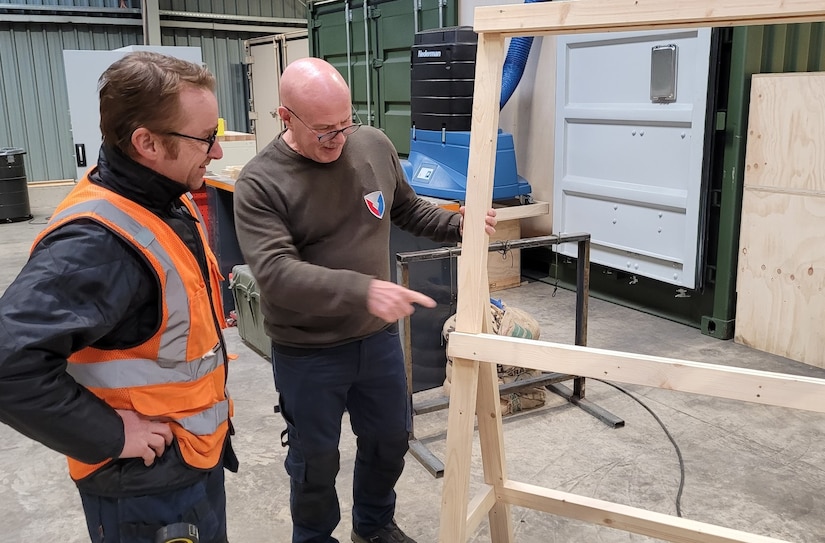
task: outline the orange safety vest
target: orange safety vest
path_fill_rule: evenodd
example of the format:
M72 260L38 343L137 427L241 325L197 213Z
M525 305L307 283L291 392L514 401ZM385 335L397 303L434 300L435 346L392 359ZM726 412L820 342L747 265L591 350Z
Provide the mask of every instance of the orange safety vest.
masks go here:
M220 274L216 258L209 248L202 220L199 229L208 264L211 299L200 267L191 250L167 224L149 210L105 188L92 184L85 176L57 208L46 228L35 241L35 245L49 232L67 223L81 218L93 220L109 229L142 253L155 272L159 282L162 317L158 331L143 343L128 349L104 350L88 347L70 355L67 371L78 382L115 409L131 410L147 417L169 421L185 462L195 468L212 469L220 460L234 406L225 389L226 375L226 360L219 334L225 323L222 313ZM77 481L89 475L113 459L90 465L68 457L70 476ZM188 194L180 198L192 215L200 217Z

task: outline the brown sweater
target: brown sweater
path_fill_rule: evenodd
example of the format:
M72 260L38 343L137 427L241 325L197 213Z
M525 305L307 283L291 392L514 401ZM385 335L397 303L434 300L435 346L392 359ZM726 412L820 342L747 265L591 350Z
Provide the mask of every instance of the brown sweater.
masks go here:
M338 160L328 164L317 163L298 154L287 145L280 135L247 164L237 180L234 196L236 230L242 252L260 289L266 332L276 344L301 347L334 346L368 336L386 327L387 323L367 312L367 287L373 278L390 280L390 221L404 230L440 242L458 241L460 216L418 198L406 181L393 146L382 132L366 125L349 137ZM366 198L371 193L373 202L371 210ZM376 190L383 196L383 208L377 196Z

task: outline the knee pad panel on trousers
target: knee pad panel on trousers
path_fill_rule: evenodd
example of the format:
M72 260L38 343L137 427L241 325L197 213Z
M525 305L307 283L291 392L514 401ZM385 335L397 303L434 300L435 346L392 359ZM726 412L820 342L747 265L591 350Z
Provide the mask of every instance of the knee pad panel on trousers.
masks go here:
M360 476L370 471L374 480L370 482L361 481L362 484L379 487L386 484L392 487L400 476L403 470L405 463L404 457L408 449L408 440L406 435L392 439L376 440L359 437L357 441L356 470Z
M403 458L409 448L408 434L404 434L398 436L379 439L358 437L357 442L358 459L367 463L390 463L400 460L403 466Z
M316 454L308 457L301 451L291 445L284 464L287 472L292 480L298 483L306 483L312 485L333 485L340 469L340 454L337 450L324 454Z
M340 508L335 487L335 479L339 470L339 453L335 451L330 453L303 458L300 466L302 478L298 479L290 472L291 484L290 507L294 526L294 530L321 535L321 539L310 539L314 541L327 541L330 535L340 520Z
M340 468L340 454L337 450L333 452L321 455L314 455L306 458L306 483L314 485L334 485L336 477Z

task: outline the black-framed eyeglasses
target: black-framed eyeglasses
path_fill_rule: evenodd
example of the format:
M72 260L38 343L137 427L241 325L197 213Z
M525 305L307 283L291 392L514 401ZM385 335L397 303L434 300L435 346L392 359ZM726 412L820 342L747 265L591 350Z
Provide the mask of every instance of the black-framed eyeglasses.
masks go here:
M285 106L283 107L286 109L311 131L313 132L320 143L325 143L333 140L339 133L345 136L349 136L358 130L362 124L358 118L357 113L353 108L352 117L354 124L341 129L335 130L320 134L306 123L293 111L289 107Z
M215 143L217 138L218 130L217 129L207 138L203 138L197 137L175 132L169 132L166 134L174 136L193 140L203 142L209 144L206 150L206 154L209 154Z

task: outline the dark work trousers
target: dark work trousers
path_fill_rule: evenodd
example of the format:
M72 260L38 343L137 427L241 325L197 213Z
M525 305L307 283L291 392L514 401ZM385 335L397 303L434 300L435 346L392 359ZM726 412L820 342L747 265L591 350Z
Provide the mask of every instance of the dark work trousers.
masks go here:
M177 490L152 495L122 498L108 498L80 492L90 537L93 543L155 543L155 535L161 527L181 522L193 523L198 529L200 543L226 543L226 502L224 484L224 468L222 465L210 472L206 472L201 480L193 485Z
M299 349L274 345L272 351L273 367L281 412L287 424L285 444L289 447L285 466L291 480L290 504L293 523L293 543L336 543L331 534L340 521L340 509L334 482L339 468L339 445L343 412L348 411L353 431L357 437L357 451L353 479L353 528L360 535L369 536L393 520L396 498L394 487L403 470L411 423L411 410L407 396L404 360L397 328L393 327L360 340L335 347Z

